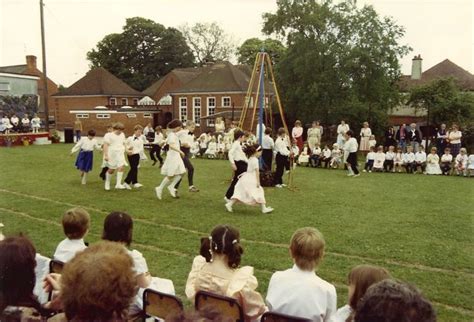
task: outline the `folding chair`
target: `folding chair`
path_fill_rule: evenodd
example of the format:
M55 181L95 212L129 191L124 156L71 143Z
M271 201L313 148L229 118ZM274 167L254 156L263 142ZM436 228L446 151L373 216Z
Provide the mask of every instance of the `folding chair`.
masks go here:
M284 314L274 312L267 312L262 315L260 322L309 322L313 320Z
M63 270L65 263L62 262L57 260L52 259L50 262L49 267L49 271L50 273L54 273L61 274Z
M145 321L147 317L155 317L165 319L170 315L178 315L184 312L182 301L178 297L168 294L163 293L150 289L145 289L143 296L143 308L144 316L143 321Z
M244 316L242 308L236 299L229 297L219 295L204 291L198 291L195 297L195 309L199 311L204 310L202 309L210 308L217 311L224 316L232 318L235 322L244 322Z

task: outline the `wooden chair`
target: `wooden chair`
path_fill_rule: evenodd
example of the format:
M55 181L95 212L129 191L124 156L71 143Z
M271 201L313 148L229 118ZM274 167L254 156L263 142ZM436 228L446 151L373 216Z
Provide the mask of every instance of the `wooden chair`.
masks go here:
M61 274L63 270L65 263L62 262L57 260L52 259L50 262L49 267L49 271L50 273L54 273Z
M199 311L207 308L211 308L217 311L224 316L232 318L233 321L240 322L244 322L244 316L242 308L236 299L224 296L219 295L204 291L198 291L195 297L195 309Z
M178 297L168 294L163 293L150 289L145 289L143 295L143 302L144 322L147 317L155 317L163 319L170 315L178 315L184 312L182 301Z
M313 320L309 319L293 316L283 314L274 312L267 312L262 315L260 322L309 322Z

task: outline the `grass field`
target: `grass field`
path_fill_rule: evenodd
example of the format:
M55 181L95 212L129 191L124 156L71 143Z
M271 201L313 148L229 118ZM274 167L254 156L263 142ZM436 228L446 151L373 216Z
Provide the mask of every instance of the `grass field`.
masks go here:
M195 183L202 191L194 194L186 192L187 182L182 186L180 199L172 199L166 192L162 201L157 200L153 189L162 179L158 169L147 162L140 168L139 179L144 186L141 190L105 192L98 176L100 153L95 154L95 167L86 186L81 186L79 175L73 165L76 158L68 156L71 145L50 145L0 149L0 221L5 225L4 234L22 231L28 234L41 254L51 256L57 244L64 238L60 225L60 218L65 209L80 205L92 214L92 228L86 240L93 242L100 238L103 219L112 209L130 212L135 222L133 247L143 253L153 275L173 279L178 296L184 299L184 286L194 256L198 254L200 237L207 236L215 224L228 223L240 228L244 250L243 265L254 265L259 283L259 291L265 295L271 273L292 266L286 247L294 230L304 226L315 226L326 236L327 252L318 274L337 286L339 307L347 301L346 277L351 267L363 263L381 265L389 269L395 277L415 283L436 306L440 321L474 321L474 240L473 236L474 202L474 180L466 178L399 174L364 174L358 178L347 178L344 171L319 169L299 168L295 171L296 192L285 189L266 189L267 202L276 209L272 215L262 215L257 208L235 206L233 215L224 211L223 198L230 175L230 168L227 162L214 160L193 160L196 169Z

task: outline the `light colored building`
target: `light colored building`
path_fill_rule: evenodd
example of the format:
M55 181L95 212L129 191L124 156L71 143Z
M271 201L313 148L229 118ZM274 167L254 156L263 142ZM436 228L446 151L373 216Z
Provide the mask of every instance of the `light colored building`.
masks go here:
M37 76L9 73L0 72L0 96L15 96L20 97L24 95L38 95L38 82L39 77Z

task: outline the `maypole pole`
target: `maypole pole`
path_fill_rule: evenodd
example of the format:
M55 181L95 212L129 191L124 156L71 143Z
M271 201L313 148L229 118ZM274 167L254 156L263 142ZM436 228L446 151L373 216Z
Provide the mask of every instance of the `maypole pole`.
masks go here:
M259 93L256 95L259 95L259 116L258 123L259 125L258 142L260 146L262 145L263 131L263 114L265 98L264 91L264 76L265 52L262 50L260 54L262 57L261 56L260 74L259 78L260 76L259 82L260 80Z

